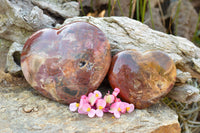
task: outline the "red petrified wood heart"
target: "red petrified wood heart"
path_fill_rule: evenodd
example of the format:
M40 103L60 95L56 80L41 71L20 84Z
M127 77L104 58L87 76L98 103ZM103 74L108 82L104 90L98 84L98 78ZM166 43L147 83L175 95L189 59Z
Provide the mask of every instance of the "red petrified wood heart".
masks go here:
M142 53L136 52L138 51L136 51L130 50L121 52L114 56L112 62L111 67L109 73L109 81L112 87L113 88L117 88L116 87L120 89L120 94L121 98L128 102L135 104L136 108L142 109L147 107L155 103L162 97L166 95L172 88L175 82L176 78L176 68L174 63L170 57L164 53L159 51L153 51Z
M60 102L68 104L72 102L79 101L81 96L97 89L100 84L103 80L109 68L111 60L110 49L110 45L103 32L95 26L85 22L76 22L67 25L59 29L44 29L39 31L35 33L29 38L24 46L21 56L21 65L23 73L26 79L30 84L34 88L40 93L45 96L49 98Z

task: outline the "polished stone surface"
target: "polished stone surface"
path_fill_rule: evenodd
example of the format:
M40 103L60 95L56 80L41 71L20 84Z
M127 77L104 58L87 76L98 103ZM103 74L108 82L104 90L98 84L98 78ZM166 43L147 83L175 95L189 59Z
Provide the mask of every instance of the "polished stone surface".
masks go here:
M95 26L91 24L84 22L76 22L64 26L59 29L44 29L39 31L35 33L29 38L24 46L21 56L21 65L23 73L28 83L40 93L45 96L51 99L55 100L59 102L68 104L72 102L79 101L81 96L90 92L98 88L98 87L105 77L108 71L111 62L110 45L103 32Z
M136 108L142 109L148 107L153 104L157 102L160 98L166 95L172 88L175 82L176 78L176 68L174 63L172 59L166 54L160 51L151 51L142 53L132 50L127 50L117 54L113 57L111 67L109 73L109 81L112 87L113 88L117 88L116 87L120 89L120 95L122 99L128 102L135 104Z

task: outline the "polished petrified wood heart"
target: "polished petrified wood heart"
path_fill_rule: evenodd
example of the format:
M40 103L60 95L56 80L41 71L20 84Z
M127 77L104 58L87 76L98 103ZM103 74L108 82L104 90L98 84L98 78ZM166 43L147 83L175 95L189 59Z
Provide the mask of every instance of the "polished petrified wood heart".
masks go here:
M26 79L30 84L34 88L38 91L43 95L54 100L64 103L68 104L72 102L79 101L81 96L90 92L98 88L98 87L103 80L107 73L110 65L111 60L110 49L110 45L103 32L95 26L85 22L76 22L67 25L59 29L44 29L39 31L35 33L29 38L24 46L21 56L21 65L23 73Z
M166 54L162 52L158 51L153 51L142 53L132 50L127 50L129 51L124 51L119 53L114 56L112 62L111 67L109 73L109 81L112 87L113 88L117 88L116 87L120 89L120 94L121 98L128 102L135 104L136 108L142 109L147 107L155 103L162 97L166 95L172 88L175 82L176 78L176 68L174 63L170 57Z

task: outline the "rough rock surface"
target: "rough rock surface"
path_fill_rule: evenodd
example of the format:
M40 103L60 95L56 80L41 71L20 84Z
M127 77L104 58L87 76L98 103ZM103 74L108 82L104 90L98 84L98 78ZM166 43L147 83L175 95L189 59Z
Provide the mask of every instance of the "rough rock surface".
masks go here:
M15 1L10 2L7 0L2 0L0 6L0 16L1 14L0 23L0 37L10 41L17 42L23 44L30 35L36 30L47 27L52 27L52 23L53 25L55 22L55 20L44 14L43 15L43 11L37 7L34 7L29 1L22 3Z
M1 56L0 63L0 69L5 69L5 66L7 58L7 54L9 50L10 45L11 47L12 42L10 41L8 41L4 39L0 39L0 58Z
M177 79L176 80L177 84L183 84L190 80L191 80L192 77L190 73L188 72L184 72L178 69L177 70Z
M190 104L194 102L199 102L200 100L200 96L199 89L190 85L185 85L187 84L179 86L178 87L174 87L172 91L169 91L171 92L167 95L171 98L183 103L187 103Z
M165 105L161 104L157 104L149 108L142 110L136 110L130 114L123 114L120 119L111 118L114 115L108 114L104 114L103 118L89 118L88 116L70 112L68 106L57 103L39 95L32 89L28 87L24 88L20 86L16 87L12 87L0 88L0 126L0 132L35 132L39 133L48 132L93 132L116 132L153 133L159 133L163 132L174 133L180 133L180 127L178 121L178 117L175 112L170 109Z
M19 61L21 53L23 46L24 45L14 42L10 47L7 55L7 59L5 68L5 72L9 72L11 74L16 75L21 74L20 59Z
M13 1L5 0L1 0L0 9L0 38L4 38L4 39L19 43L24 44L27 39L33 32L38 30L42 28L52 27L56 25L58 23L62 23L66 18L71 17L78 16L79 14L79 6L77 2L66 2L63 5L64 1L55 1L51 0L45 1L46 5L48 3L49 6L42 4L42 0L31 0L33 1L27 0L11 0ZM63 14L67 14L64 18ZM61 6L61 3L64 7L59 7Z
M77 2L68 0L70 2L67 2L64 0L57 1L53 0L46 1L42 0L31 0L34 5L36 5L41 8L41 9L46 10L50 12L59 17L60 16L64 18L68 18L76 16L80 15L79 14L79 4Z

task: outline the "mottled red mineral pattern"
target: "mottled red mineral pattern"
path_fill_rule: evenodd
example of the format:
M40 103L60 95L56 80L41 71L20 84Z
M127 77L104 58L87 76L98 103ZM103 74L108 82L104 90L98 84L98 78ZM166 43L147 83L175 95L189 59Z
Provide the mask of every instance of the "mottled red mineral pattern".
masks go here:
M162 52L158 51L151 51L143 53L138 52L133 50L124 51L119 53L114 56L112 62L111 67L109 73L109 81L112 87L113 88L117 88L116 87L120 89L120 95L122 99L130 103L135 104L136 108L142 109L148 107L153 104L157 102L160 98L166 95L172 88L175 82L176 78L176 68L174 63L170 57L166 54Z
M35 33L29 38L24 46L21 56L21 65L23 73L28 83L40 93L45 96L56 101L67 104L74 102L79 101L81 95L85 95L90 92L96 90L105 77L108 71L111 62L110 45L104 34L100 29L93 25L85 22L76 22L64 26L59 29L44 29L39 31Z

